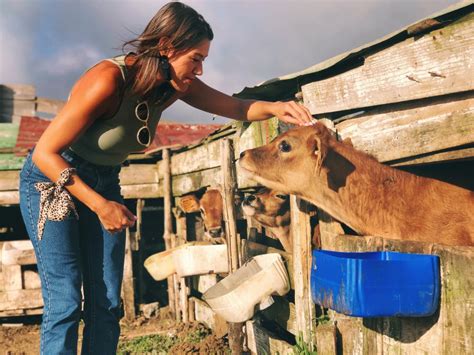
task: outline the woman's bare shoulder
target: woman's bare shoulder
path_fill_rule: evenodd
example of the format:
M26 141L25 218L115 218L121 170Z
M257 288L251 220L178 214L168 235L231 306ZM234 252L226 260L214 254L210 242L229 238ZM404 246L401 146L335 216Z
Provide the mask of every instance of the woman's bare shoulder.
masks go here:
M104 98L118 96L122 87L124 84L122 74L119 67L107 60L103 60L84 73L74 86L71 92L71 96L88 93L91 94L95 94L104 97Z

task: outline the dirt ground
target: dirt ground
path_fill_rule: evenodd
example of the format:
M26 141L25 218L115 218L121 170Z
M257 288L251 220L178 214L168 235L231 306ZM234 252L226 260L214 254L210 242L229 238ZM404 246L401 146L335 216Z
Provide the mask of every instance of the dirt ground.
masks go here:
M163 309L157 317L146 319L142 317L137 318L133 323L128 324L123 321L121 323L121 333L119 346L144 336L154 336L158 335L172 339L181 339L169 349L167 353L172 354L223 354L228 353L228 344L226 338L218 338L207 328L203 324L195 323L183 324L185 323L176 323L170 316L166 309ZM39 354L40 324L27 324L19 325L11 323L7 324L0 324L0 354L15 355L34 355ZM80 354L81 338L78 345L78 352ZM39 323L38 317L33 323ZM82 331L82 323L80 329L80 335ZM196 334L200 335L196 340Z

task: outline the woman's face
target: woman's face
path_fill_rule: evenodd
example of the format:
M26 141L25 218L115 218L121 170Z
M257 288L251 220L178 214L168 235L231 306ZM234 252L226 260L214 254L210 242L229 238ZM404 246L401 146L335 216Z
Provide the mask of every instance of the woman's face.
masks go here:
M203 74L203 61L208 55L210 47L210 41L207 38L194 47L185 51L176 53L172 52L168 55L169 62L171 66L171 83L178 92L186 92L194 79Z

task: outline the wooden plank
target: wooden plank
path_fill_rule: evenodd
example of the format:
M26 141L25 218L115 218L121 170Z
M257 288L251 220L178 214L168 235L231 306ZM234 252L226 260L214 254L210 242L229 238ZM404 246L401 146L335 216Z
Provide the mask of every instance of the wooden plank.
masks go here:
M158 184L158 175L154 164L148 165L143 164L137 167L135 171L130 167L124 168L123 175L121 172L121 192L125 199L140 198L151 198L162 197L162 192L160 187ZM5 191L16 191L18 188L20 170L8 170L6 171L0 171L0 192ZM0 196L0 204L4 203Z
M197 289L200 293L204 293L218 282L217 278L217 274L211 274L207 275L197 275Z
M21 265L2 265L2 272L4 280L4 283L3 287L5 291L17 290L21 290L23 287Z
M245 150L254 148L268 143L274 139L279 133L279 122L277 118L274 117L264 121L254 122L250 124L246 123L242 123L242 127L239 131L239 135L235 138L234 142L236 154L236 159L239 157L241 152Z
M120 181L121 185L129 185L152 184L157 184L159 181L159 172L157 166L154 164L133 164L128 166L121 169L120 176Z
M265 354L286 354L291 355L295 354L292 346L285 341L273 338L269 335L267 330L260 325L257 321L251 320L246 322L247 340L247 345L252 354L258 354L256 355Z
M442 330L442 340L437 342L440 353L447 354L466 354L471 352L474 347L474 299L473 295L474 283L474 247L451 247L436 245L433 249L433 253L439 255L440 259L442 274L441 297L441 312L440 319L443 325ZM434 332L433 336L425 340L434 342L437 334Z
M37 263L32 243L28 240L24 240L20 241L7 241L3 243L2 252L2 265L33 265Z
M34 85L22 84L0 84L0 99L17 100L34 100L36 96L36 90Z
M295 296L295 300L296 320L298 333L301 333L303 340L311 346L314 345L313 336L314 326L313 321L315 313L315 309L311 299L310 286L311 258L312 258L311 247L311 237L309 208L309 204L302 200L297 201L296 196L290 195L291 225L291 233L293 240L293 260Z
M35 116L35 102L32 100L6 100L0 99L0 115L9 115L14 116L12 115L25 116Z
M234 149L231 139L225 138L220 141L220 148L222 155L221 159L222 175L222 181L223 181L221 193L223 201L223 217L225 225L228 263L229 274L236 272L241 265L240 250L240 238L237 233L235 204L234 197L237 185L234 161ZM241 354L243 347L243 341L244 337L243 330L243 323L229 323L229 332L228 336L230 349L233 354Z
M185 277L179 277L179 289L180 287L179 300L180 309L182 316L182 322L188 323L190 318L189 313L189 305L188 298L190 294L190 290L188 284L189 283ZM176 220L176 227L177 245L181 245L185 244L188 238L187 233L187 229L186 214L180 214L179 216L175 216Z
M15 170L21 170L23 166L25 158L16 156L14 153L0 153L0 171Z
M142 184L138 185L121 185L121 192L122 196L126 199L149 198L155 198L162 197L162 190L158 184Z
M284 297L272 296L274 303L269 307L260 312L268 319L274 321L289 332L296 336L298 335L298 332L296 320L296 315L295 304L289 301Z
M36 308L43 306L43 302L41 293L41 289L24 289L22 290L18 290L6 291L0 292L0 312L16 310Z
M178 175L200 170L212 168L220 166L221 153L220 152L220 141L218 140L205 144L201 145L189 150L173 155L171 163L172 166L171 171L171 175Z
M318 208L318 219L319 225L320 235L335 236L344 234L344 232L341 224L333 218L323 210Z
M419 105L412 104L396 105L386 109L379 109L370 111L363 116L348 120L336 125L339 134L342 139L349 138L355 148L372 155L381 162L387 162L426 154L474 143L474 91L455 98L451 97L446 97Z
M19 124L15 123L0 123L0 148L12 148L15 146L19 130Z
M39 275L37 271L29 270L24 270L22 274L23 282L23 288L26 289L40 289L41 287L41 283Z
M219 167L215 168L191 173L189 173L184 175L174 176L172 183L174 196L180 196L187 193L195 191L204 186L220 186L222 183L222 178ZM246 188L258 186L256 182L246 179L240 172L239 166L236 166L237 174L237 179L239 188Z
M446 162L452 162L466 160L471 160L474 156L474 147L469 147L465 148L463 147L461 148L455 148L448 151L431 153L432 154L421 156L416 156L409 159L398 160L390 162L390 166L416 165L435 163Z
M51 99L40 97L39 96L36 100L36 111L39 112L45 113L56 114L63 108L66 102L66 101L61 100Z
M169 250L173 247L174 240L176 239L173 233L172 195L173 187L172 188L171 173L171 154L169 149L163 149L163 158L161 166L157 166L163 178L164 217L164 233L163 237L165 244L165 250ZM177 304L178 295L176 275L173 275L167 278L167 284L168 298L171 312L179 321L179 308Z
M0 191L18 190L19 184L19 177L20 171L18 170L8 170L4 171L0 171Z
M173 155L171 163L172 167L171 172L173 176L219 167L221 163L221 152L220 143L221 139L197 146L185 151ZM253 148L261 145L267 143L277 136L278 132L278 121L275 117L264 122L254 122L241 129L239 137L230 136L226 139L232 139L234 146L234 160L238 159L240 153L244 150Z
M19 204L19 192L17 191L0 191L0 205L15 205Z
M130 230L129 228L126 228L126 235L124 265L124 270L122 288L122 295L124 306L124 310L125 318L128 322L132 322L135 318L136 314L135 303L135 297L134 286L135 280L133 272L133 266L131 245Z
M421 37L412 37L367 57L363 66L348 71L334 77L304 85L302 89L305 104L313 114L320 114L406 101L465 91L474 89L474 15L472 13L445 27L431 32Z
M318 353L328 355L337 355L336 340L336 327L334 323L327 323L329 324L318 325L315 330L315 334Z
M16 310L6 311L0 311L0 317L12 317L30 315L40 315L43 313L43 309L44 308L40 307L39 308L29 309Z

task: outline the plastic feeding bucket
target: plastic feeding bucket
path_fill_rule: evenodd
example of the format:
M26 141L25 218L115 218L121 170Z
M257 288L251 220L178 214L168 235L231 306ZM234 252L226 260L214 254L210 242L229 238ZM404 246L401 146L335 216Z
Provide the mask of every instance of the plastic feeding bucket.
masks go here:
M355 253L314 250L313 254L311 276L311 288L312 298L315 303L349 316L366 317L408 316L417 317L432 315L437 310L440 294L439 257L434 255L412 254L385 251L381 252L369 252Z
M290 286L288 274L281 255L273 253L256 256L246 263L240 268L209 289L203 294L203 298L208 304L214 312L220 316L228 322L238 323L246 321L252 318L256 309L262 310L273 303L272 295L277 295L282 296L289 292Z

